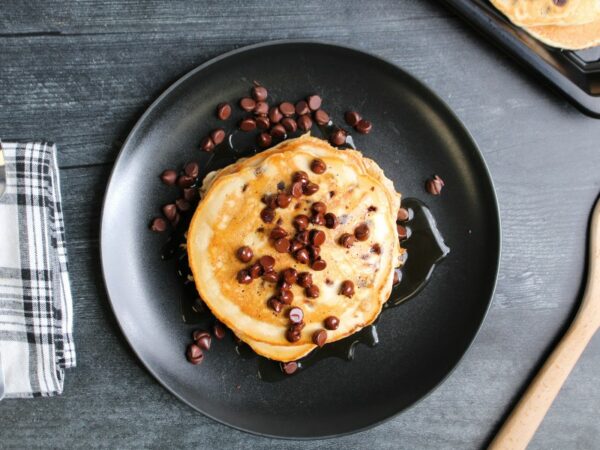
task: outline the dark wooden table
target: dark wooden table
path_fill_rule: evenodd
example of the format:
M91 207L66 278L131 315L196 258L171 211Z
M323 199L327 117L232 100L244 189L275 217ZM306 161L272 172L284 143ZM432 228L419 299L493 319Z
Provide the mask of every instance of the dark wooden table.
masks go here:
M587 219L600 188L600 121L588 118L539 83L438 3L425 0L264 2L211 1L107 0L57 2L4 0L0 6L0 137L5 140L46 139L58 143L74 302L78 367L67 372L64 396L57 398L0 402L0 447L15 448L48 447L275 448L479 448L485 445L571 317L580 296L583 281ZM352 45L392 60L430 86L454 109L481 147L497 188L502 217L503 252L496 296L479 337L458 368L441 387L414 408L374 429L338 439L308 443L270 440L232 430L198 414L165 391L141 365L127 345L111 312L100 272L98 234L102 198L111 167L128 132L143 111L171 83L197 65L221 53L243 45L280 38L312 38ZM596 337L584 354L535 437L530 448L597 448L600 437L600 381L600 336Z

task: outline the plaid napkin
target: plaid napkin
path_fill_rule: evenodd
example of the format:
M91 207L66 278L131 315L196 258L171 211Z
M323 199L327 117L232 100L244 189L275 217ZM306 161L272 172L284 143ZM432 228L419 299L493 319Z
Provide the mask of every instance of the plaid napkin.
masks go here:
M6 397L31 397L48 396L63 393L64 369L75 366L75 352L72 335L72 301L68 275L59 179L55 144L37 142L24 144L2 143L6 165L6 192L0 199L0 361L4 373Z

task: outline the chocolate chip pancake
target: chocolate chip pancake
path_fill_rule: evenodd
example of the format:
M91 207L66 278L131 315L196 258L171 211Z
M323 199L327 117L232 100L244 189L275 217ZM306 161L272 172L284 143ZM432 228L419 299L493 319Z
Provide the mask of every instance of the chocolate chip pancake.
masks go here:
M278 361L292 361L304 356L318 346L341 339L372 323L377 317L391 292L394 270L400 263L402 250L399 243L395 220L400 204L400 196L375 162L352 150L338 150L322 140L305 135L299 138L285 141L271 149L231 165L207 176L201 190L202 199L195 212L188 233L189 260L198 292L213 314L259 354Z

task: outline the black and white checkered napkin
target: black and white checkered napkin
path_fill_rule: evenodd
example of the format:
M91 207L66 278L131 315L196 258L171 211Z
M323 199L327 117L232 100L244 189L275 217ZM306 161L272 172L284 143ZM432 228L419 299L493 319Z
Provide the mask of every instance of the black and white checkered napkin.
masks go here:
M19 144L2 142L6 166L6 192L0 199L0 363L5 376L5 397L29 397L48 396L63 393L64 369L75 366L75 352L72 335L72 300L68 275L59 179L55 145L45 143L35 143Z

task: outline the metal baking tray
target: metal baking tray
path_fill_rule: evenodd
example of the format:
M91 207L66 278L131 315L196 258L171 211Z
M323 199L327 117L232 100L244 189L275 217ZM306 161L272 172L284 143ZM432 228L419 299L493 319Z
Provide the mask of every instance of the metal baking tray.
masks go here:
M596 118L600 118L600 46L580 51L561 50L545 45L531 36L525 31L514 25L486 0L442 0L494 43L513 57L519 62L535 72L552 87L563 95L585 113Z

